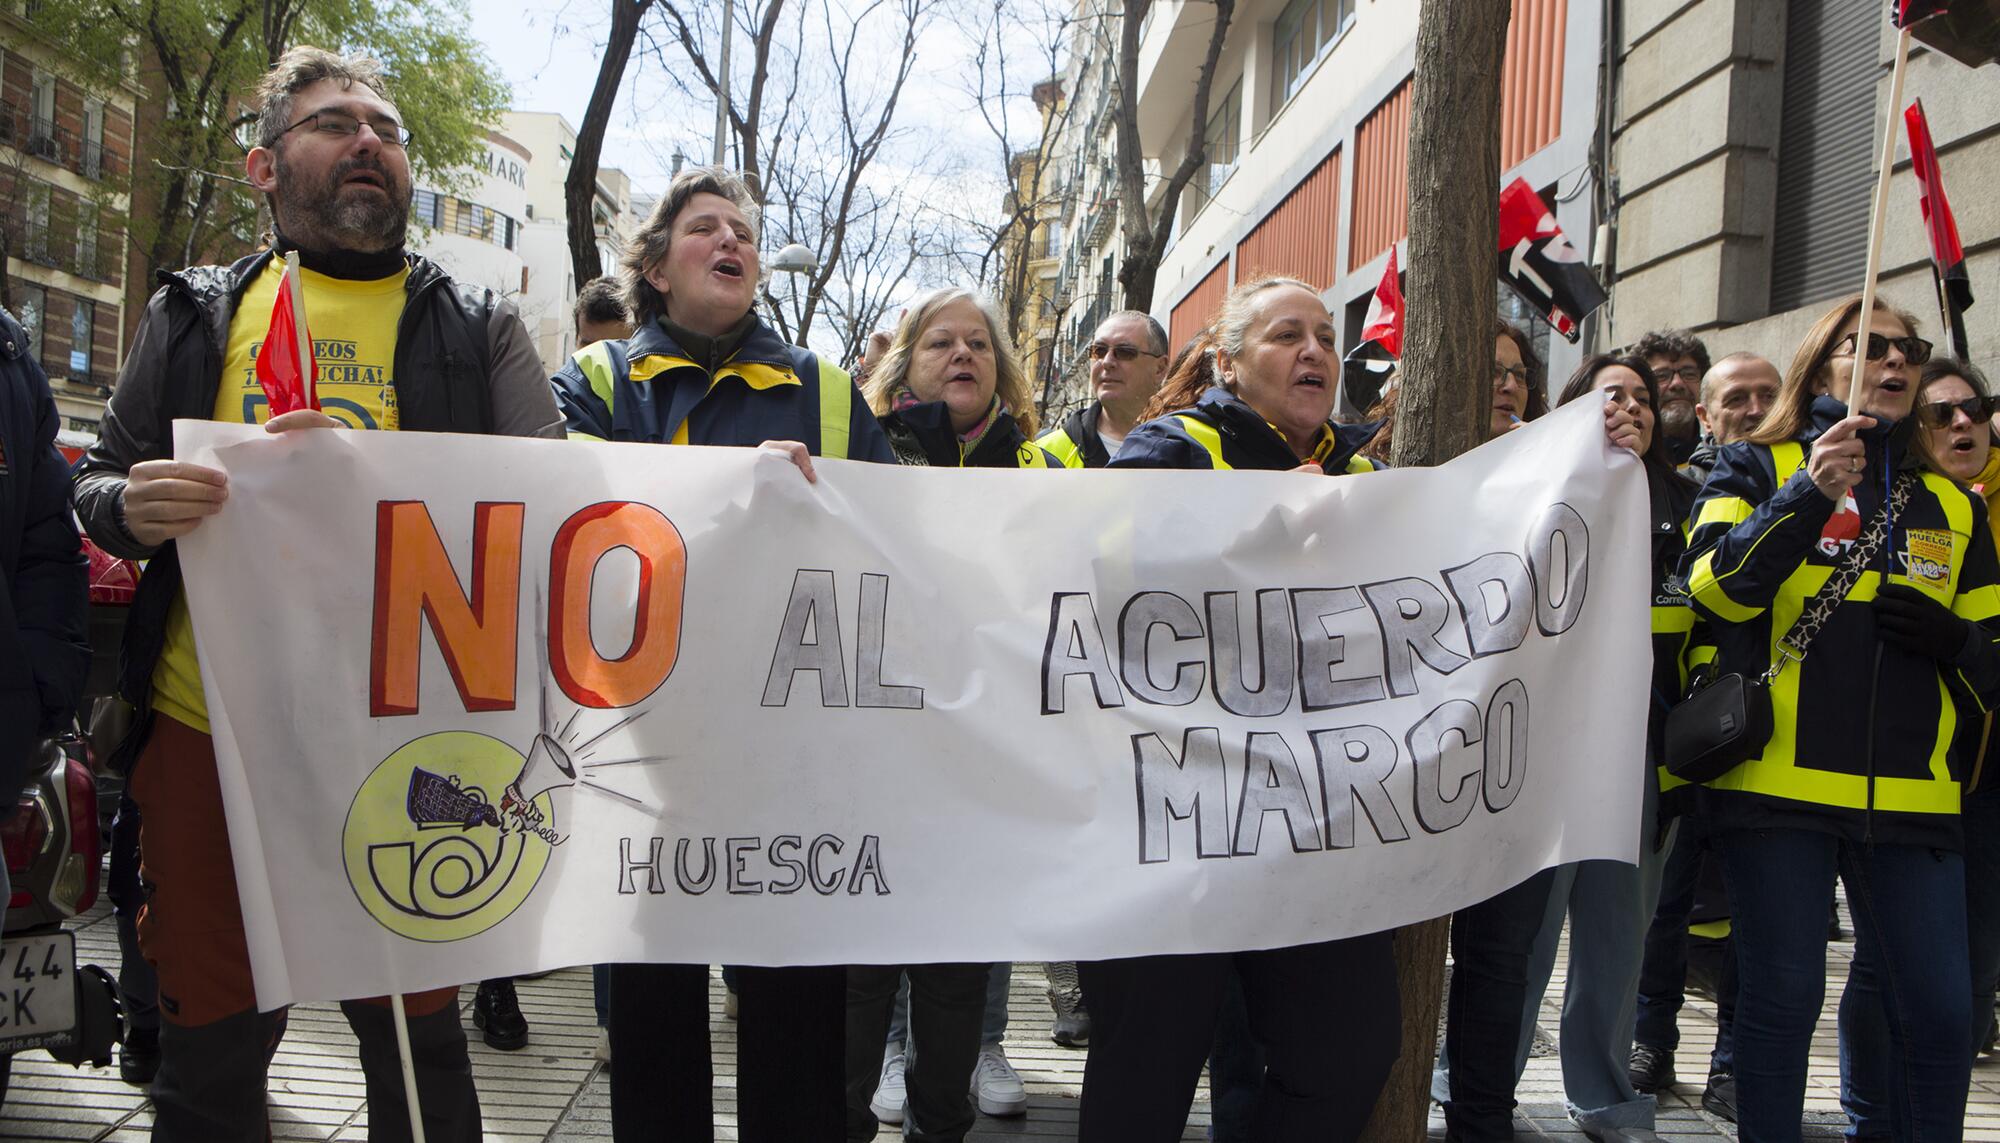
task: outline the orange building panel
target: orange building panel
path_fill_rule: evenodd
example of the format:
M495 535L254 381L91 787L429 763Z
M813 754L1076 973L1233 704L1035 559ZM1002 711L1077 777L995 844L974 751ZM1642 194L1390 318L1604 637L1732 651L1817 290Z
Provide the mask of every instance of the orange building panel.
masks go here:
M1411 88L1407 80L1360 124L1356 134L1355 184L1347 270L1356 270L1387 250L1407 233L1407 146L1410 124Z
M1337 275L1337 246L1340 153L1337 148L1294 188L1238 245L1236 262L1238 279L1244 281L1263 275L1278 275L1299 278L1322 291L1330 286Z
M1203 278L1199 284L1171 311L1169 325L1170 352L1176 352L1210 320L1226 293L1229 285L1228 264L1226 258Z
M1560 132L1567 0L1514 0L1502 73L1501 142L1500 169L1508 170L1554 141Z

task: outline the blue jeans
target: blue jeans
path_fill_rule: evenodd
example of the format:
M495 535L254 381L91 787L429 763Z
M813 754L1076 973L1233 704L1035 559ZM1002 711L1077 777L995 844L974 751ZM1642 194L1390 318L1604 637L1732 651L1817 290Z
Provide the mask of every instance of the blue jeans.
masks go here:
M1589 1133L1619 1128L1654 1128L1655 1097L1635 1092L1628 1076L1645 934L1653 916L1671 836L1661 848L1653 848L1649 815L1636 866L1610 860L1592 860L1559 867L1529 965L1526 1009L1515 1062L1517 1077L1525 1070L1536 1016L1553 970L1565 916L1570 920L1569 956L1559 1036L1566 1105L1571 1118Z
M981 1047L998 1046L1004 1038L1009 1016L1008 1006L1012 963L993 963L987 982L981 1028ZM903 1045L907 1039L909 985L906 977L898 987L887 1036L887 1045L891 1047Z
M1635 1042L1674 1052L1681 1042L1676 1018L1684 1004L1688 968L1689 924L1705 859L1714 847L1704 821L1696 815L1681 818L1664 867L1658 904L1646 936L1637 999ZM1735 996L1734 970L1726 965L1717 984L1717 1031L1709 1066L1710 1074L1728 1074L1733 1070L1732 1036ZM1723 956L1732 956L1725 939Z
M1856 958L1840 1013L1843 1076L1883 1065L1889 1081L1862 1098L1875 1125L1886 1119L1895 1137L1934 1143L1961 1139L1970 1074L1971 1010L1965 917L1964 861L1960 855L1906 845L1850 843L1818 830L1729 830L1718 835L1728 880L1739 977L1736 1019L1738 1126L1742 1143L1799 1140L1810 1040L1825 999L1826 900L1837 876L1845 883L1856 930ZM1871 1062L1870 1045L1887 1042L1886 1065ZM1878 1014L1883 1026L1879 1039L1865 1030L1866 1020Z

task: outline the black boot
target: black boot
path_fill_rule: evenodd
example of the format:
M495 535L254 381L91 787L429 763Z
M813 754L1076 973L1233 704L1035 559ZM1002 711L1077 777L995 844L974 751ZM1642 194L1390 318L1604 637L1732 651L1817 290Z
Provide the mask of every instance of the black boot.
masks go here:
M128 1031L120 1046L119 1059L120 1077L125 1083L143 1087L151 1084L160 1066L159 1028L142 1029L134 1028Z
M485 1044L497 1050L512 1051L525 1047L528 1039L528 1024L520 1010L514 981L509 977L480 982L473 1007L473 1021L476 1028L482 1030Z

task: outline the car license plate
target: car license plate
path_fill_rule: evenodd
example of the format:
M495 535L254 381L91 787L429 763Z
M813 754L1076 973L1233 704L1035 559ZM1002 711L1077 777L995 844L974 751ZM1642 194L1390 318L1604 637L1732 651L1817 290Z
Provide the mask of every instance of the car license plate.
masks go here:
M74 936L68 930L0 938L0 1051L17 1051L49 1046L69 1040L76 1025L76 1000Z

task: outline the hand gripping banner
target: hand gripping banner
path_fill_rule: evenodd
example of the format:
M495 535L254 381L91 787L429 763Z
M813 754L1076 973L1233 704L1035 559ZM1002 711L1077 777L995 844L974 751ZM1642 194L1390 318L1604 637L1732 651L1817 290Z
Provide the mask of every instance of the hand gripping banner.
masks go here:
M1579 402L1439 469L1327 478L1288 473L955 471L820 461L815 486L781 457L759 451L320 430L272 436L255 427L179 421L175 455L229 473L230 505L181 544L260 1004L373 995L599 961L777 964L1080 959L1273 947L1379 930L1462 908L1557 862L1636 856L1649 661L1646 500L1640 464L1605 445L1596 402Z

